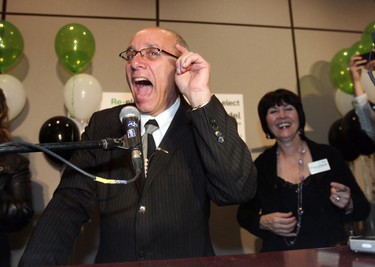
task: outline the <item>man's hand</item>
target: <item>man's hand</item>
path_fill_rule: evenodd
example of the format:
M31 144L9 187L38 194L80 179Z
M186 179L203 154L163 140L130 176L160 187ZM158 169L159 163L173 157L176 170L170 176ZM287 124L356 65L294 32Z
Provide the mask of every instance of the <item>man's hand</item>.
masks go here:
M184 47L176 44L176 49L181 53L180 57L176 60L176 70L175 81L181 93L185 95L188 99L192 107L196 107L207 103L210 101L212 94L209 87L210 69L210 64L202 58L199 54L189 51Z

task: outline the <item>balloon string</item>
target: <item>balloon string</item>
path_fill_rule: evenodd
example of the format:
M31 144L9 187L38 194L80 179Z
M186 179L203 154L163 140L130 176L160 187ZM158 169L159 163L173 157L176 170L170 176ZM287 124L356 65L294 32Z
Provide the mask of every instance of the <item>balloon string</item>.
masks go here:
M74 116L75 114L75 88L76 74L73 79L72 88L71 103L72 104L71 111L70 113L73 118L76 116Z

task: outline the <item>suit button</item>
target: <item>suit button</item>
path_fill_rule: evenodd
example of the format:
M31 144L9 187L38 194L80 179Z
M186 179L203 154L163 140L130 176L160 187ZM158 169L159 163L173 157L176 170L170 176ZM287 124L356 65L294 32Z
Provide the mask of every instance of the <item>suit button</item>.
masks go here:
M144 251L140 251L138 255L138 257L140 260L144 260L145 258L145 252Z
M223 134L219 131L215 131L215 134L217 137L221 137Z
M141 215L142 214L146 213L146 207L144 206L140 206L138 211Z
M224 139L223 134L219 131L215 131L215 136L217 137L217 141L220 143L223 143L224 141Z
M210 121L211 126L214 131L218 130L219 128L217 124L215 119L212 118L208 121Z

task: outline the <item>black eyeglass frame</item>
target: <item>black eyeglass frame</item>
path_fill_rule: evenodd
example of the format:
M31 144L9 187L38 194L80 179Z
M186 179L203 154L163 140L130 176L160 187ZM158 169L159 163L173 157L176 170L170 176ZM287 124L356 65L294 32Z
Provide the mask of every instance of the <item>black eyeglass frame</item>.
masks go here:
M162 49L157 47L147 47L140 50L128 49L124 51L122 51L119 55L119 57L127 61L127 62L131 62L139 52L142 58L144 57L143 51L147 50L148 49L156 49L160 55L161 52L162 53L164 53L174 58L178 59L178 56L177 56ZM125 54L129 51L131 51L135 52L135 53L132 59L129 59L123 54L127 55Z

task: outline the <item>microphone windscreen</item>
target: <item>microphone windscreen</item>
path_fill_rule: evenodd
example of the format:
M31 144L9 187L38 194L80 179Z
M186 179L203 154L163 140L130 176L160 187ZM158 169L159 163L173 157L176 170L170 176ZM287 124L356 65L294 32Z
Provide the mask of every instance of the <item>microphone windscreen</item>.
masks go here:
M123 107L119 115L119 118L122 123L124 119L130 117L134 117L138 119L139 121L140 114L139 110L135 107L130 105Z

